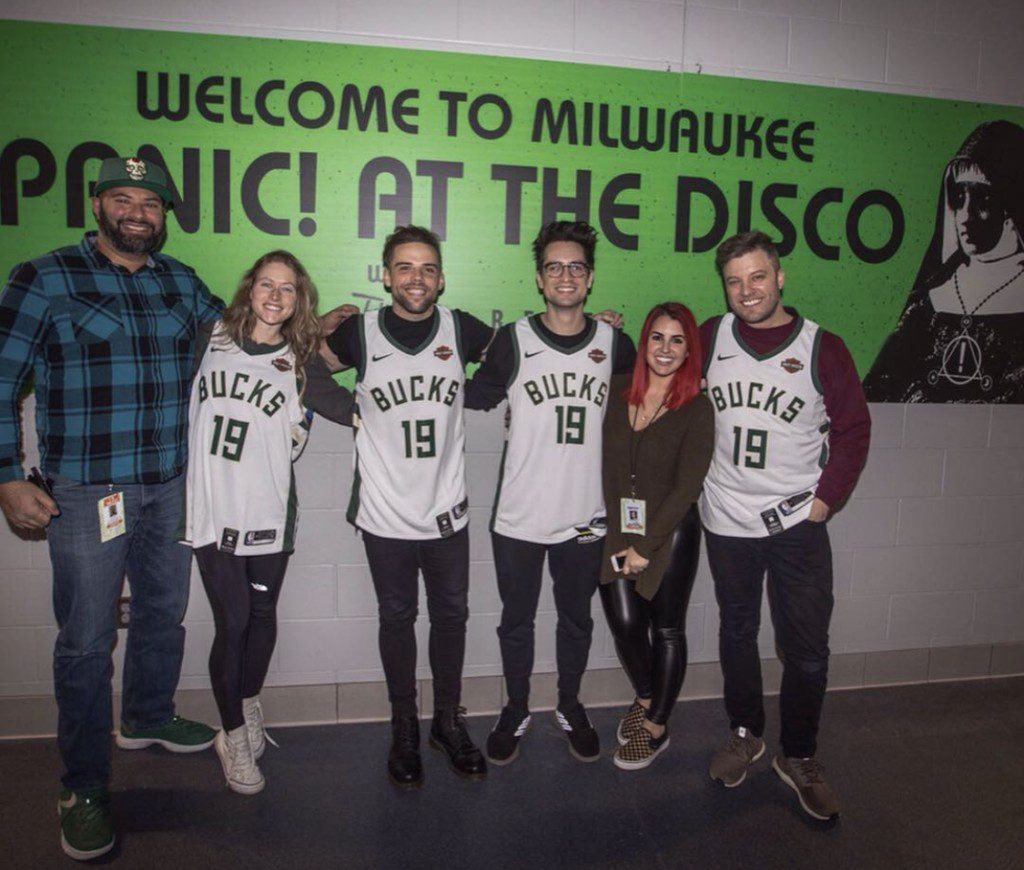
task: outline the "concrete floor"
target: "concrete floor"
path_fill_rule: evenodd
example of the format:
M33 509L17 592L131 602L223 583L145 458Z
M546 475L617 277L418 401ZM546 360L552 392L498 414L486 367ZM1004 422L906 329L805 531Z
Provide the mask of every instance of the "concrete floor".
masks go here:
M713 866L717 868L1024 868L1024 757L1018 745L1024 731L1024 677L829 693L818 754L845 809L840 823L827 828L801 814L792 792L771 772L769 752L741 787L726 791L707 776L708 758L727 733L720 700L680 703L671 722L672 746L646 771L625 773L611 765L618 709L591 711L605 750L599 763L582 764L571 758L551 713L537 713L515 764L492 769L484 782L464 782L451 773L438 753L424 746L427 782L418 792L398 792L384 777L389 728L383 723L277 729L278 749L270 747L261 765L269 784L261 795L246 798L227 791L213 750L194 756L171 756L155 748L134 753L114 749L113 809L122 835L114 852L96 862L135 868L494 868L588 868ZM22 868L71 866L59 848L56 811L58 757L53 739L0 742L0 843L3 866ZM470 720L472 734L482 744L493 720ZM769 699L769 746L777 735L777 699Z

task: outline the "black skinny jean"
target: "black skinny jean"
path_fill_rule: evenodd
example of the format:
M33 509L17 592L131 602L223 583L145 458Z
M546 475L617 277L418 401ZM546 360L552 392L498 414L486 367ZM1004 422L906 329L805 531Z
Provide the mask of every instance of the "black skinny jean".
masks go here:
M379 537L363 530L362 535L379 607L379 645L393 716L412 717L418 714L416 683L417 647L414 627L418 613L418 576L422 572L430 624L428 650L433 682L435 710L459 707L468 613L469 557L469 536L467 527L449 537L424 540L410 540Z
M553 584L553 595L557 612L556 635L559 703L567 703L578 695L588 659L592 636L591 601L600 576L603 541L599 539L582 543L573 538L563 542L549 545L511 538L492 532L492 542L499 593L502 601L502 616L497 630L509 700L523 706L527 706L534 661L535 620L542 583L545 554Z
M683 682L687 661L685 630L685 615L696 574L700 549L700 524L696 506L692 506L674 532L670 542L670 559L656 594L649 602L637 593L634 582L621 577L600 587L602 605L614 638L618 655L638 697L652 700L646 716L649 721L663 725L667 723Z
M826 524L805 520L777 535L755 538L723 536L704 531L720 614L720 656L724 679L725 703L732 729L742 726L762 737L765 727L760 656L757 644L764 577L767 573L768 598L777 648L784 665L779 704L781 724L780 740L785 756L803 758L815 755L818 729L827 682L829 654L828 634L833 604L832 556Z

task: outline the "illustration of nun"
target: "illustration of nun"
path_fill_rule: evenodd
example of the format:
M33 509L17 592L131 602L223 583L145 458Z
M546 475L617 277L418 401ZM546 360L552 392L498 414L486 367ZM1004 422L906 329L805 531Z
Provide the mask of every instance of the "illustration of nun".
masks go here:
M1003 119L980 124L970 135L944 170L934 233L902 315L863 381L868 401L895 402L1024 403L1024 128Z

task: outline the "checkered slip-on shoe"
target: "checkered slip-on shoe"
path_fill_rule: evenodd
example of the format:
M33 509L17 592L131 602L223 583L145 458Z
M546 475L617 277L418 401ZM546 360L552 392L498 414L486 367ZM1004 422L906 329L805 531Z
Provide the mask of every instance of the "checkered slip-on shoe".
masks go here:
M615 766L624 770L638 770L648 767L660 753L670 745L669 735L667 728L661 737L655 738L646 729L641 726L638 733L624 745L619 747L613 758Z
M645 711L638 701L636 699L625 715L619 722L616 734L617 741L620 746L624 746L635 736L642 727L642 723L645 717Z

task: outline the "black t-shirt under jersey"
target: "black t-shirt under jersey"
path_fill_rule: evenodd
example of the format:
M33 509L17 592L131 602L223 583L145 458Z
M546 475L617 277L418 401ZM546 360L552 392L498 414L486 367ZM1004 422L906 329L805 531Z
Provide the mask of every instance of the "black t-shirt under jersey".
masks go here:
M347 318L327 339L327 345L345 367L353 366L358 368L362 366L364 350L360 341L359 316L377 316L377 312ZM388 306L384 311L384 324L390 336L397 342L410 350L422 344L433 330L435 320L438 316L436 308L432 310L431 316L421 320L408 320L398 315ZM463 311L453 310L459 334L459 339L467 360L471 362L479 362L494 334L494 330L472 315Z

